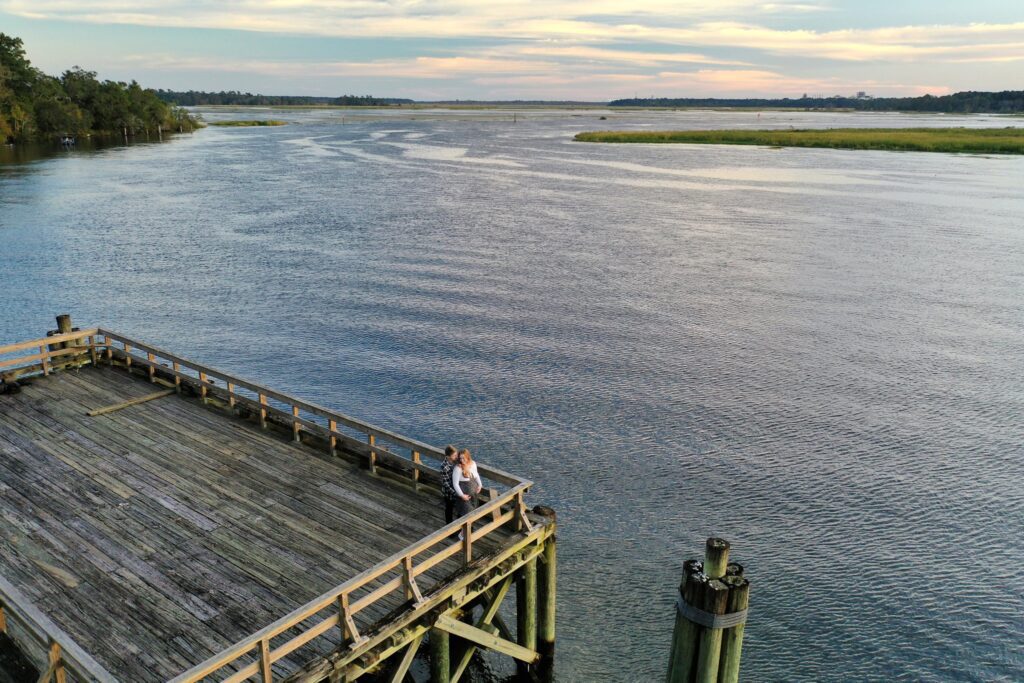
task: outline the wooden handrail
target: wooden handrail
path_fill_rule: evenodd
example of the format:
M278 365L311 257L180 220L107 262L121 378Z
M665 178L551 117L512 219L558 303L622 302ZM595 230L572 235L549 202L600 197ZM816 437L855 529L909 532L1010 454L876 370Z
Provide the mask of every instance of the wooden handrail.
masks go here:
M0 357L30 350L33 352L12 358L0 358L0 377L9 380L40 373L47 376L55 369L53 359L68 356L89 356L85 359L71 358L57 364L57 368L73 365L80 365L96 361L96 347L92 340L97 331L96 328L54 335L49 337L0 346ZM50 348L54 346L62 346L66 342L80 342L66 348Z
M3 615L4 630L9 630L11 622L18 622L39 645L48 648L51 658L51 668L55 671L63 668L71 672L79 683L117 683L117 679L85 652L62 630L51 620L36 608L11 584L0 575L0 611Z
M70 341L77 340L97 334L98 329L94 328L93 329L81 330L28 341L19 342L2 346L0 346L0 356L18 351L37 348L41 345L46 345Z
M336 422L366 434L418 453L427 455L437 460L443 460L445 452L433 446L401 435L352 417L300 399L249 380L243 379L221 370L194 362L154 346L130 338L104 328L98 328L98 334L128 346L129 351L117 350L131 358L131 362L144 366L154 366L185 381L190 381L208 390L212 386L207 379L211 376L235 387L242 387L260 396L270 398L311 414ZM482 464L478 468L482 476L504 485L516 486L524 480L500 469ZM132 349L154 355L180 367L176 369L162 366L146 357L130 353ZM197 378L181 372L180 366L187 368L206 377L201 383ZM272 406L264 406L260 409L273 410ZM246 398L234 394L234 400ZM410 464L414 461L410 454Z
M349 604L350 595L390 572L399 571L399 575L389 583L394 585L385 594L406 588L406 576L422 574L428 567L416 566L415 557L445 543L454 534L468 525L486 518L510 503L517 504L523 494L532 486L532 482L523 482L465 516L456 520L343 583L214 656L172 679L169 683L196 683L205 677L230 665L259 647L269 648L269 641L320 612L331 607L337 607L338 613L322 620L304 632L270 650L266 656L272 664L312 638L344 622L351 622L351 618L374 602L359 601ZM258 672L259 662L253 662L226 680L241 681ZM447 545L440 553L457 554L463 550L463 545ZM520 511L513 510L505 514L505 521L511 521ZM483 529L474 533L474 540L484 536ZM357 631L352 639L359 642ZM354 629L354 624L350 624L346 630ZM390 586L386 583L378 591ZM487 527L495 527L492 521ZM421 565L433 558L427 558Z

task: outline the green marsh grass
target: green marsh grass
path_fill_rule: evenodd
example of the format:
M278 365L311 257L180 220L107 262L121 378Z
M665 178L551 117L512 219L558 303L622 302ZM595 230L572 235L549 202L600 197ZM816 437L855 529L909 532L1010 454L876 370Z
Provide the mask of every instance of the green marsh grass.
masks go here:
M679 131L599 131L578 133L574 139L585 142L635 143L730 144L781 147L807 147L843 149L969 153L1024 154L1024 128L906 128L783 130L701 130Z

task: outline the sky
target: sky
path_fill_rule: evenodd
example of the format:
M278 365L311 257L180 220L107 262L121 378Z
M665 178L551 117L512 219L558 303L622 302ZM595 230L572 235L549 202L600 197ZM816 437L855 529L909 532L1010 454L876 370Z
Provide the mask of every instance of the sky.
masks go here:
M602 101L625 97L793 97L864 92L877 96L939 95L964 90L1024 90L1024 0L800 0L795 2L659 0L215 0L0 0L0 32L21 37L33 64L54 75L77 64L113 80L137 80L146 87L180 90L235 90L273 94L332 96L358 94L426 100L473 99L538 99Z

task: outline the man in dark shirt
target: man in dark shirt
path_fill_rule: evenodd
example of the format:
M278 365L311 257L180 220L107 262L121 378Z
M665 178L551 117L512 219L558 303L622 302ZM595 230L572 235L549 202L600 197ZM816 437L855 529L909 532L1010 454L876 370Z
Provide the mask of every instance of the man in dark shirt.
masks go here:
M446 456L440 468L441 484L441 490L445 508L445 516L446 524L452 522L454 517L454 507L457 496L452 483L453 469L457 460L458 450L452 445L448 445L445 449Z

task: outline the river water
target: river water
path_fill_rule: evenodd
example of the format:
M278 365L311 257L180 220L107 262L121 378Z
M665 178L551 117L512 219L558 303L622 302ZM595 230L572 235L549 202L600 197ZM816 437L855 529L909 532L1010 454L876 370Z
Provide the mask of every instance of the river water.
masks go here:
M536 481L531 500L557 508L560 524L559 681L648 681L663 677L682 560L700 555L707 535L725 536L754 584L743 666L746 680L1022 680L1024 665L1024 157L708 146L597 145L571 142L577 131L611 128L1011 125L1014 119L845 113L518 111L395 112L260 110L243 116L289 120L278 128L211 128L159 144L70 152L0 165L0 343L38 336L63 311L82 324L102 324L433 443L468 445L478 458ZM239 114L209 109L207 120Z

